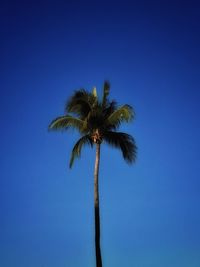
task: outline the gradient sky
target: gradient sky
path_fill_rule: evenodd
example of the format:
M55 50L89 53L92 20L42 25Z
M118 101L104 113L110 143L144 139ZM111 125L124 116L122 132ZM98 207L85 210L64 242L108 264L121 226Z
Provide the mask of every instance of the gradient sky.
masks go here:
M0 118L1 122L0 155L0 267L95 267L93 204L93 186L94 150L87 148L83 151L81 159L76 161L73 169L69 170L68 166L71 148L78 136L75 132L57 133L48 133L47 128L51 120L63 113L65 100L72 94L73 90L83 87L89 90L96 86L100 94L105 78L111 81L111 99L115 99L122 104L128 103L134 106L136 113L136 118L133 124L121 128L135 137L138 148L138 158L135 165L129 166L123 161L120 152L103 145L100 170L100 197L102 232L102 251L104 267L200 267L200 261L200 129L199 125L200 105L200 4L196 1L45 1L9 1L2 1L0 14L1 42Z

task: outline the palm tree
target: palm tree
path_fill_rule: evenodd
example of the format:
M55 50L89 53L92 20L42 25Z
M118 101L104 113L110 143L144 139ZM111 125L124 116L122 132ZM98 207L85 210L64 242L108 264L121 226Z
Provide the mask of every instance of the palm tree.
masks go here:
M65 108L65 115L58 117L51 122L48 129L57 130L66 130L69 128L74 128L79 131L81 137L74 146L71 154L70 167L71 168L76 157L80 157L82 147L85 145L96 146L96 154L94 174L94 203L95 225L95 239L96 261L96 267L102 267L102 263L100 243L100 222L99 199L99 188L98 184L99 178L98 176L99 172L100 152L101 144L104 142L112 146L121 150L124 160L128 163L133 163L136 158L136 145L133 137L129 134L117 131L122 122L130 122L134 117L134 111L132 107L126 104L119 107L115 101L109 101L108 97L110 89L110 85L108 81L104 81L103 94L102 98L98 97L96 89L94 87L91 93L83 89L76 91L66 103Z

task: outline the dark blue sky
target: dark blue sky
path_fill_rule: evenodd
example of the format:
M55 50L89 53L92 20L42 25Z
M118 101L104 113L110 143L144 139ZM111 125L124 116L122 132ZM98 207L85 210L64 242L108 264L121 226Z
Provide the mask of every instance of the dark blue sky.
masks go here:
M64 104L75 88L84 87L89 90L95 85L100 93L105 78L111 81L111 98L122 104L127 103L133 105L136 111L136 121L132 124L121 128L135 137L138 147L138 158L135 166L129 166L123 161L119 152L103 146L100 170L100 194L102 222L102 251L105 267L200 267L200 261L200 193L200 139L200 129L199 124L200 104L200 6L198 1L107 1L2 1L0 19L1 31L1 54L0 109L1 131L0 148L0 267L71 267L94 266L93 182L94 152L88 148L83 151L81 160L76 161L73 169L69 171L68 166L71 149L78 135L72 131L67 133L49 133L46 128L52 119L63 114Z

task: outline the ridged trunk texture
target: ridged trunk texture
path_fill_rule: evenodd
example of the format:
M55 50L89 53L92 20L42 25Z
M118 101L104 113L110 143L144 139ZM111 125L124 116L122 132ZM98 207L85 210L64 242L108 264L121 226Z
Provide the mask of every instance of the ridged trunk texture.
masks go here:
M95 218L95 241L96 259L96 267L102 267L101 249L100 246L100 220L99 201L99 184L98 179L99 171L100 153L100 144L98 143L96 143L96 157L95 162L94 181L94 200Z

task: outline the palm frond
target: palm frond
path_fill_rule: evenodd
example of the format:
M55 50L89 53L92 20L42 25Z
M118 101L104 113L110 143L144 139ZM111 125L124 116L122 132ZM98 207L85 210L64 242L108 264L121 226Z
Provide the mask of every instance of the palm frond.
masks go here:
M103 137L105 141L106 142L110 145L121 150L124 160L128 163L130 163L135 162L136 158L137 149L136 144L134 139L131 135L121 132L116 132L108 131L104 133L104 137Z
M80 132L82 132L84 124L84 121L78 118L68 115L64 116L62 116L58 117L51 122L49 126L49 130L65 130L69 128L69 127L77 129Z
M105 108L107 103L107 98L109 94L110 90L110 85L109 81L105 81L104 83L103 92L102 104L103 108Z
M82 118L86 117L91 110L92 110L93 106L96 101L96 97L91 93L90 93L83 89L79 89L81 90L75 91L75 92L66 104L65 107L65 112L68 113L73 113L77 115Z
M134 117L135 113L132 107L131 106L126 104L127 105L124 105L115 110L114 111L114 112L110 114L110 115L107 119L107 125L109 125L114 128L112 129L117 129L123 121L124 122L130 122Z
M81 137L78 141L74 146L72 151L70 160L70 164L69 165L71 169L74 162L75 158L80 157L81 153L81 148L82 150L83 145L89 144L89 145L93 146L93 143L89 135L84 135L86 136Z

